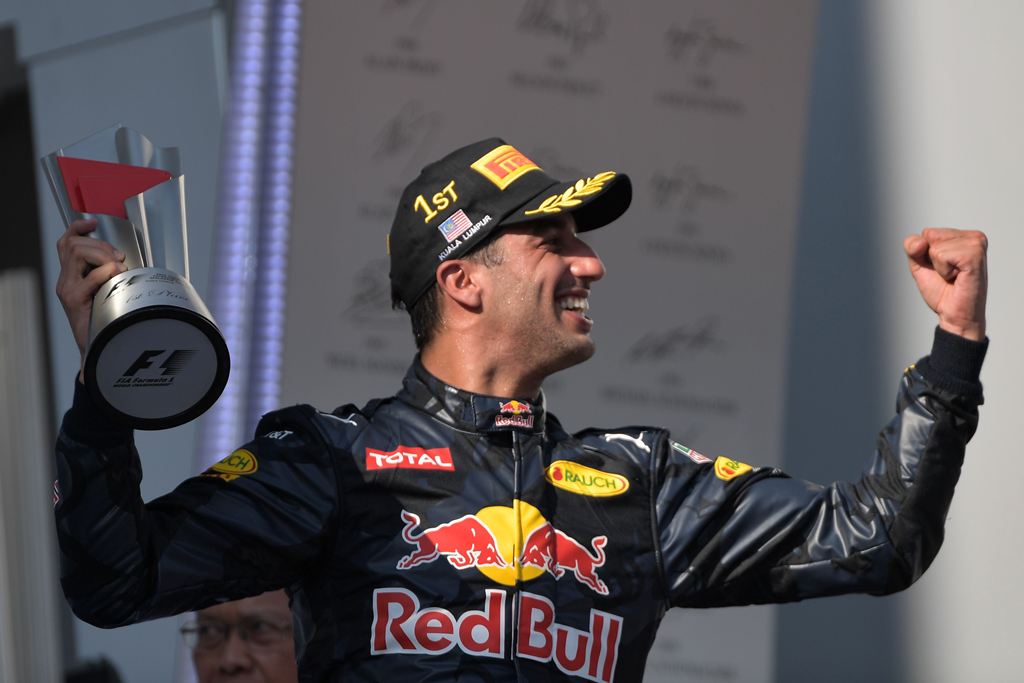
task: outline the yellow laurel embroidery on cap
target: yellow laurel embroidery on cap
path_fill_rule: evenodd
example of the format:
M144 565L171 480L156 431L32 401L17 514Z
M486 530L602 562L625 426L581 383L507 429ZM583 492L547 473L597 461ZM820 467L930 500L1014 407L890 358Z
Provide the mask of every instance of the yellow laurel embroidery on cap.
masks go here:
M571 208L582 203L579 197L589 196L604 190L604 185L617 174L613 171L609 171L598 174L591 178L580 179L574 184L561 193L548 197L535 209L524 211L525 216L540 213L557 213L564 209Z
M509 185L524 174L534 170L541 170L539 166L511 145L506 144L495 148L470 165L472 168L502 190L506 189Z
M602 471L574 462L563 460L557 460L547 467L545 471L545 479L554 486L577 494L595 497L604 497L620 495L629 489L629 480L622 475Z
M729 481L753 470L752 466L732 459L725 456L720 456L715 460L714 469L717 477L725 481Z

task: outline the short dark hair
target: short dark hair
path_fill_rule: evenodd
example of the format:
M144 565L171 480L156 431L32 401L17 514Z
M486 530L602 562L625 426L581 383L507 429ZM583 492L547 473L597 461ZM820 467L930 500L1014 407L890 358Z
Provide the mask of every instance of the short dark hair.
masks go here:
M392 294L392 307L396 309L404 309L408 311L410 318L414 340L417 349L421 350L434 338L441 324L441 293L436 280L417 301L408 310L398 297ZM504 256L500 248L496 246L500 231L495 231L461 259L481 264L487 267L499 265L503 262Z

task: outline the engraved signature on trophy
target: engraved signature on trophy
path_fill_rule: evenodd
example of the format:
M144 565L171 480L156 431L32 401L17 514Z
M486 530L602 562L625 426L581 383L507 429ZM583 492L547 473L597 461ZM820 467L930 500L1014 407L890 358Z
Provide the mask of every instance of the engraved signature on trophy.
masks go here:
M726 346L719 333L719 319L714 316L707 316L692 322L681 324L665 330L648 332L631 344L624 354L627 362L656 362L680 356L691 356L704 352L721 353Z
M521 31L554 37L564 42L574 54L579 54L590 44L602 41L606 35L608 20L607 15L598 0L527 0L524 7L517 20L517 26Z
M374 139L374 149L371 157L375 159L405 157L411 161L422 156L425 145L436 136L442 126L442 116L440 112L426 109L420 102L414 100L404 104L394 117L387 120Z
M403 316L391 309L391 292L389 274L389 264L387 259L373 259L365 264L355 273L352 292L348 304L339 314L342 319L362 325L385 325L390 326L402 323Z
M703 201L728 202L731 193L722 186L705 180L700 169L696 166L679 163L670 172L655 171L650 181L653 203L659 208L677 208L687 212L693 212Z

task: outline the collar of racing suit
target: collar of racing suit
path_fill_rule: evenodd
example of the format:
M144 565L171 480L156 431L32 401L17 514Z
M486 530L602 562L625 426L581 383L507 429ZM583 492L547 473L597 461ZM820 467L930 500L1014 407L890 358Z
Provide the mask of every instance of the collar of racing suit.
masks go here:
M397 396L403 401L458 429L477 432L499 432L512 430L533 433L544 432L546 412L543 390L536 400L517 398L498 397L472 393L450 386L428 372L417 354L403 381L403 388Z

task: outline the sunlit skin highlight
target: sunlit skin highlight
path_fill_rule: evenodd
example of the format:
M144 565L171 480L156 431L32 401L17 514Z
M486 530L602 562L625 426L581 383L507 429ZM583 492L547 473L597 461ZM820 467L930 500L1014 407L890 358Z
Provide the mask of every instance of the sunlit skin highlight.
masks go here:
M422 361L427 370L448 384L475 393L505 397L536 398L545 379L553 373L585 361L594 354L595 347L590 335L593 323L583 310L566 310L562 303L579 304L589 296L591 285L605 275L604 266L594 250L577 236L572 216L564 215L505 228L497 239L498 262L487 264L463 260L449 260L438 267L436 276L441 292L442 323L435 337L422 351Z

